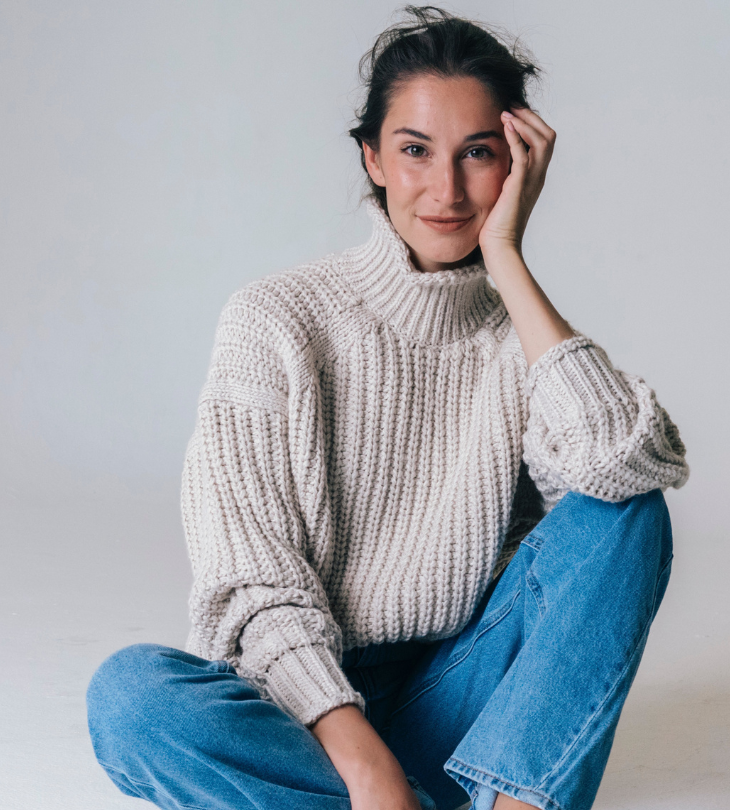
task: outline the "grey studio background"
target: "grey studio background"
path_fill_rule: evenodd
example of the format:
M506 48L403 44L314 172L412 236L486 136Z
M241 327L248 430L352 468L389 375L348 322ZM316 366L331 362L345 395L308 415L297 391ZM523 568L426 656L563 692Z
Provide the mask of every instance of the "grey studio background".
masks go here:
M370 230L364 208L357 208L363 179L354 142L345 135L358 101L356 62L400 5L386 0L349 1L127 0L122 2L4 0L0 5L0 268L0 509L1 565L0 809L5 810L114 810L143 805L119 792L94 760L86 728L84 691L94 669L111 651L141 640L183 647L188 629L187 599L191 578L178 507L179 476L221 308L233 290L260 277L366 240ZM547 73L534 103L559 136L547 184L528 227L526 253L531 270L562 314L605 347L616 366L645 377L680 428L692 471L686 488L666 492L676 537L673 576L620 724L596 810L730 807L730 661L728 505L728 163L730 10L724 0L684 3L651 0L586 3L579 0L464 2L443 7L519 32Z

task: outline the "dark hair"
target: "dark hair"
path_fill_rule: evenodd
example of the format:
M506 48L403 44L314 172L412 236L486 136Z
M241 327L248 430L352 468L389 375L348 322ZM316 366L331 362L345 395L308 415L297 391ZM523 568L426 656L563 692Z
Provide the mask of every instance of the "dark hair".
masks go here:
M378 36L372 49L364 54L359 63L359 75L366 92L365 102L356 115L358 125L348 130L361 149L361 163L367 174L364 152L362 148L363 141L376 151L379 147L381 128L393 96L402 83L418 75L428 74L446 77L475 77L488 89L503 110L513 106L530 108L526 98L526 83L531 78L538 78L541 69L531 61L531 55L515 41L508 48L495 28L454 16L438 7L407 5L401 10L416 20L396 23ZM368 174L369 196L374 196L387 213L385 188L375 184Z

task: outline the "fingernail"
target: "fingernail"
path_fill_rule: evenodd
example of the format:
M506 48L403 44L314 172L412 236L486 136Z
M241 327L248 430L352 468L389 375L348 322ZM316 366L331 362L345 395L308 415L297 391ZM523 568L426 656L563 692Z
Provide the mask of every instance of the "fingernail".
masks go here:
M505 117L510 118L516 117L513 114L507 111L505 111L501 114Z

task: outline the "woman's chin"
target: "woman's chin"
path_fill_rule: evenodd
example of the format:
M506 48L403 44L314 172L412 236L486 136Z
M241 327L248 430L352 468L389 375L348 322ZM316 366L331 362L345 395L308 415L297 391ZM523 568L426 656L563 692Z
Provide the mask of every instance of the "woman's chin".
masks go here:
M422 251L419 251L420 255L432 263L457 266L475 263L481 260L481 250L478 243L474 244L470 242L469 244L438 246L437 250L430 246L430 250L427 248Z

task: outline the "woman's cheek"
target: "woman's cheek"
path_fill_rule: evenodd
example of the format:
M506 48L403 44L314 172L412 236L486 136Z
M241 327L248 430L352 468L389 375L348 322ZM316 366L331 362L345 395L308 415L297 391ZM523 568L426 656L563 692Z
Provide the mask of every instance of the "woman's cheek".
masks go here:
M413 166L401 166L399 169L399 181L402 186L407 187L415 187L423 181L423 171L421 168Z
M487 211L491 210L495 204L501 193L502 187L504 181L500 174L490 172L486 177L482 176L478 178L474 178L475 182L473 181L470 195L474 200L478 201L479 207Z
M496 202L500 195L505 181L510 171L507 170L500 169L491 173L489 186L490 190L491 203L492 207Z

